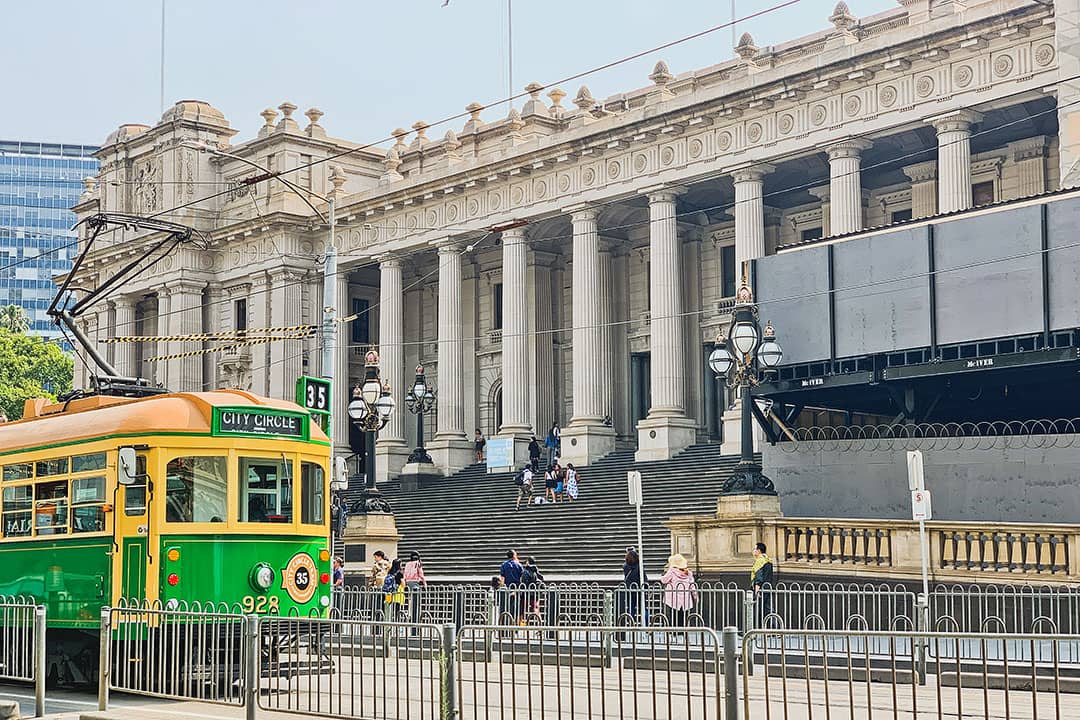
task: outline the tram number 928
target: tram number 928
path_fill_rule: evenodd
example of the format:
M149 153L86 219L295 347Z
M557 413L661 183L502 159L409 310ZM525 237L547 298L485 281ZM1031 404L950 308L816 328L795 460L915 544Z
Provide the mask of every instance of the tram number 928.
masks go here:
M277 613L279 610L279 598L274 596L262 596L256 597L249 595L241 598L241 609L246 614L256 614Z

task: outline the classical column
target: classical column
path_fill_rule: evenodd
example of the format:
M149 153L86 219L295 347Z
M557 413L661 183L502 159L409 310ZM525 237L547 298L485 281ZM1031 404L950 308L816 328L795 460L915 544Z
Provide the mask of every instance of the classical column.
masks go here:
M636 459L640 461L667 459L694 442L696 435L694 423L685 417L684 402L685 376L683 358L685 352L682 311L682 284L676 206L676 197L683 192L669 187L649 192L650 235L650 375L652 394L650 411L647 418L639 424L639 444Z
M765 164L755 164L750 166L735 169L732 174L735 193L735 237L736 285L746 261L765 256L765 238L763 192L764 176L774 171L774 166Z
M350 454L349 439L349 420L346 409L352 398L351 394L353 383L350 373L351 337L350 323L338 322L336 330L336 345L334 355L334 381L332 390L336 395L334 407L341 410L331 417L333 446L342 456ZM339 267L337 276L329 281L335 283L335 296L336 318L347 317L351 311L349 300L349 273ZM398 407L394 413L400 412L402 408Z
M601 353L605 366L604 375L601 379L601 406L604 416L610 418L614 423L614 391L617 381L614 376L614 370L616 363L614 356L614 349L616 345L616 328L614 324L613 303L613 244L602 239L599 252L600 296Z
M830 166L830 231L832 235L839 235L863 230L861 181L860 176L860 154L871 146L869 141L852 139L835 144L826 149Z
M406 380L404 372L404 342L403 288L401 260L390 255L379 258L380 280L379 329L380 376L384 383L389 383L396 408L386 425L378 432L376 446L376 473L377 483L400 475L409 452L405 440L405 425L407 418L412 417L406 407L405 400Z
M304 275L301 271L291 268L281 268L270 271L270 326L277 328L292 328L300 325L303 301ZM296 380L303 374L303 363L302 340L279 341L269 343L270 356L268 372L270 397L294 401Z
M203 333L202 316L203 290L207 283L187 280L175 280L164 285L168 300L166 313L162 312L159 299L159 319L166 319L167 332L161 332L159 322L159 335L185 336ZM166 366L167 387L174 392L202 391L202 358L198 355L175 358L157 362ZM180 354L201 349L202 341L173 340L162 344L165 354Z
M113 332L114 336L133 336L137 334L135 320L136 300L133 296L119 295L113 298L114 318ZM114 365L118 375L126 377L135 377L139 374L136 365L136 343L132 342L116 343L114 358Z
M1046 192L1047 187L1046 176L1047 136L1037 136L1010 143L1008 147L1016 167L1016 188L1014 197L1021 198L1034 196Z
M266 272L256 272L250 279L251 286L248 300L249 330L258 330L269 327L269 319L268 315L270 280ZM270 372L268 344L257 344L250 346L250 359L251 391L256 394L268 395L268 380Z
M912 218L918 218L928 217L937 214L937 161L927 161L904 167L903 172L911 180L912 204Z
M814 187L808 189L808 192L819 199L821 203L821 225L823 238L829 237L832 233L831 228L831 206L830 185L822 185Z
M971 159L970 142L971 126L982 119L982 114L969 110L961 110L934 118L928 121L936 129L938 142L938 212L945 213L968 209L972 206Z
M564 434L562 451L565 461L584 466L614 450L614 431L602 424L606 411L602 389L610 383L610 364L604 350L603 304L601 258L597 219L599 210L592 208L583 208L572 212L572 324L573 328L572 375L573 416Z
M220 282L212 282L207 285L202 321L205 333L226 329L222 320L225 309L224 291ZM207 352L202 356L203 390L211 390L223 387L219 373L221 352ZM201 344L204 350L223 345L216 341L205 341Z
M432 459L447 474L451 474L471 463L464 423L464 388L462 342L462 244L448 242L438 247L438 344L436 432L431 444Z
M527 303L527 242L524 228L513 228L502 232L503 280L502 392L503 406L503 425L499 432L503 435L526 436L533 431L529 419L529 375Z

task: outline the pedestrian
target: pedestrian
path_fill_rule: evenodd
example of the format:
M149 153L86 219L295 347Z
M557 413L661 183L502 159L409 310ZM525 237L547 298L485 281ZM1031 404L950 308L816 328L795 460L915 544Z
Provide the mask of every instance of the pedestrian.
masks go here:
M532 436L528 446L530 461L533 472L536 473L539 471L539 463L541 452L539 443L536 437Z
M533 478L533 473L530 465L526 464L516 477L516 482L518 486L518 492L515 510L519 510L522 501L524 498L527 508L532 502Z
M762 542L757 542L753 551L754 561L750 573L750 580L757 607L757 626L762 627L767 616L771 614L771 591L774 581L774 566L766 551L766 544Z
M696 605L698 598L698 590L692 573L688 568L688 562L682 554L673 554L668 559L667 570L661 579L664 589L663 601L669 610L669 620L672 627L686 627L689 612Z
M495 620L495 625L508 625L512 623L512 617L510 613L510 595L502 575L496 575L491 578L490 585L497 614Z
M521 583L523 588L524 604L526 614L535 615L539 621L540 605L540 592L545 584L543 575L538 566L535 558L530 556L526 558L522 565L523 569Z
M480 428L476 428L474 434L474 446L477 463L482 463L484 460L484 452L486 444L486 440Z
M516 624L521 618L522 599L519 592L524 569L518 559L517 550L511 549L506 552L506 560L500 565L500 575L510 597L508 601L508 610L513 613L512 620Z
M388 573L391 567L391 564L382 550L376 550L373 554L373 563L370 571L369 584L372 588L381 589Z
M335 555L332 562L332 583L334 588L343 588L344 582L343 562L341 558Z
M556 462L556 458L560 456L561 440L561 431L557 423L553 423L546 436L544 445L547 450L548 459L548 465L554 465Z
M567 500L572 501L578 499L579 487L579 475L572 463L568 463L565 474L566 478L565 483L565 495Z
M408 600L411 622L416 623L420 622L421 589L427 589L427 584L423 569L420 552L412 551L410 555L410 560L404 564L403 577L408 595ZM414 629L413 634L416 634Z
M382 588L386 610L386 622L401 622L405 621L404 606L406 602L404 576L400 559L395 558L392 562L386 575Z
M544 475L545 485L545 500L552 503L557 502L556 491L558 484L557 475L554 467L549 465Z
M648 582L636 548L628 546L625 551L624 562L622 567L624 588L620 594L621 605L619 624L634 625L638 624L638 613L643 593L642 591ZM648 614L646 610L646 620Z

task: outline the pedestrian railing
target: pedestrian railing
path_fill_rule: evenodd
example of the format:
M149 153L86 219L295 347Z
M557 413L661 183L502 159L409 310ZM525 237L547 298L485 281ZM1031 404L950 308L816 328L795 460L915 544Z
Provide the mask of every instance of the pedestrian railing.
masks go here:
M939 585L931 589L929 607L931 617L935 619L935 629L947 631L987 631L1017 633L1032 632L1050 629L1054 632L1069 634L1080 634L1080 586L1033 586Z
M0 679L35 683L35 717L44 716L45 672L45 649L46 609L32 598L21 596L0 596Z
M862 717L1004 718L1066 718L1080 715L1080 689L1077 676L1060 662L1061 648L1080 645L1080 635L1059 635L803 629L753 630L743 637L743 717L800 718L817 716Z

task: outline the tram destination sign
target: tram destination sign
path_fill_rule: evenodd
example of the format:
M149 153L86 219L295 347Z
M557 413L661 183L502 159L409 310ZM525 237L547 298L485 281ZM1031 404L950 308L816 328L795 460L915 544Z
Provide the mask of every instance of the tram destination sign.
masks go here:
M214 408L211 435L218 436L272 437L308 440L310 436L309 417L301 414L267 409L220 407Z

